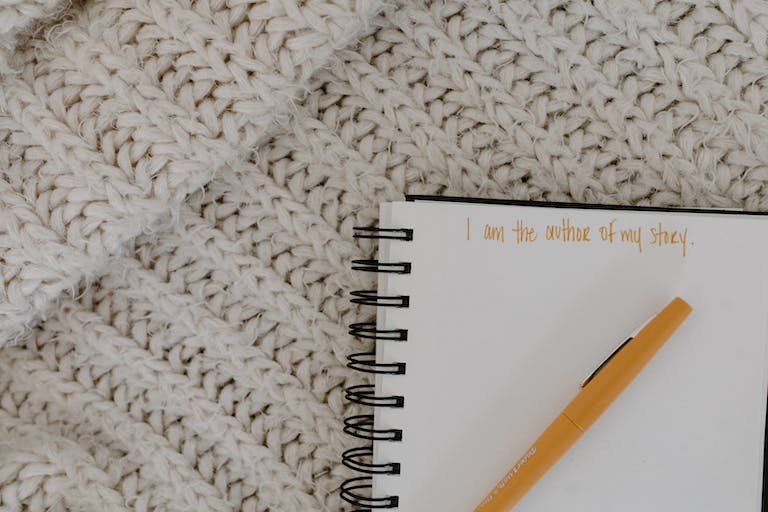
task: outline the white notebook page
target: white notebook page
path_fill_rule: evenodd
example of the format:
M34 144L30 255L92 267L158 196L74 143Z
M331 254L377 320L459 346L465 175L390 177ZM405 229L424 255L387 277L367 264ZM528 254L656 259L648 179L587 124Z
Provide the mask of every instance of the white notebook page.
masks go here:
M378 394L405 396L404 409L377 411L377 426L403 428L403 442L376 442L376 461L400 461L403 474L375 478L375 496L399 495L401 512L467 512L473 509L579 390L580 383L638 326L678 294L692 305L694 312L621 397L515 508L515 512L632 512L725 511L755 512L760 511L766 398L766 254L766 218L735 215L550 208L430 202L386 204L382 209L381 226L414 228L414 241L383 244L381 260L412 262L411 275L388 275L379 280L382 293L410 295L409 309L378 308L379 327L409 329L408 342L379 342L378 360L407 362L406 375L377 378ZM546 225L561 226L565 217L575 226L590 227L590 243L546 239ZM519 243L512 232L519 220L536 230L537 241ZM633 236L620 239L621 229L640 229L640 245Z

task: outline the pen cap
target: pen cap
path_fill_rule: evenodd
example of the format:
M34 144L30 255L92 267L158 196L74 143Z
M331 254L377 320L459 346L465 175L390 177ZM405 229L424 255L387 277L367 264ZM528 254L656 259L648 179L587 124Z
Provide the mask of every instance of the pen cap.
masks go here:
M583 430L588 429L640 372L676 330L692 310L691 306L680 298L675 298L660 312L653 318L629 341L609 358L565 409L564 414Z

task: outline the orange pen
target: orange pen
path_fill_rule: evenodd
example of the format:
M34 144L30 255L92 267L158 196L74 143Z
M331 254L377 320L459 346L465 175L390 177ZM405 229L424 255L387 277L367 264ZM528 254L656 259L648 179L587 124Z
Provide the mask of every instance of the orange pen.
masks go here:
M518 461L475 510L475 512L508 512L535 484L573 445L633 380L691 312L691 306L679 298L675 298L668 305L641 328L634 337L629 338L587 378L578 394L540 436L533 445Z

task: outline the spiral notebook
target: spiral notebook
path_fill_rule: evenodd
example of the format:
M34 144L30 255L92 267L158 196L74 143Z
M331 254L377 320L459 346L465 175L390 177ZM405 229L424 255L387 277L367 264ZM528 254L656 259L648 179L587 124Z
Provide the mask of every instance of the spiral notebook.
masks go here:
M358 229L356 236L380 239L378 260L355 261L355 270L379 272L378 289L354 292L353 302L376 309L376 323L352 325L351 333L375 343L375 351L349 355L349 367L375 374L375 385L350 387L347 398L373 407L374 413L347 418L344 431L360 439L360 446L344 454L344 463L361 474L342 485L342 497L354 505L351 510L390 509L405 512L470 512L577 392L581 383L635 328L678 294L694 307L693 314L619 399L517 506L514 512L637 512L720 511L758 512L762 506L767 376L768 306L768 219L761 215L730 211L650 209L518 202L490 202L413 196L406 201L382 205L378 228Z

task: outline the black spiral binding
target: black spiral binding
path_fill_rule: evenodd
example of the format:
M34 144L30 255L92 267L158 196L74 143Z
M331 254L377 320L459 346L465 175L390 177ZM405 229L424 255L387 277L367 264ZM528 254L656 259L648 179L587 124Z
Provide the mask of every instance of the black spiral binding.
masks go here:
M370 511L374 509L392 509L398 507L399 497L368 498L364 495L372 490L372 475L400 475L400 464L396 462L380 463L372 462L374 452L372 444L347 450L343 455L343 465L366 476L348 479L342 484L340 493L343 500L357 507L356 512ZM397 442L402 440L403 430L375 428L373 414L361 414L344 419L344 432L354 437L372 442ZM371 374L402 375L406 372L406 362L381 363L376 361L375 348L371 351L349 354L347 366L352 369ZM403 408L404 396L379 396L375 394L375 386L370 384L350 386L345 391L346 400L360 405L383 408ZM349 331L351 335L364 340L405 342L408 338L408 329L378 329L374 321L349 325ZM351 302L365 306L403 308L409 307L409 297L405 295L380 295L374 290L353 291ZM365 272L407 274L411 272L411 262L382 262L378 260L367 259L352 261L352 269ZM413 240L413 229L360 228L356 226L354 237L360 239L407 241Z

